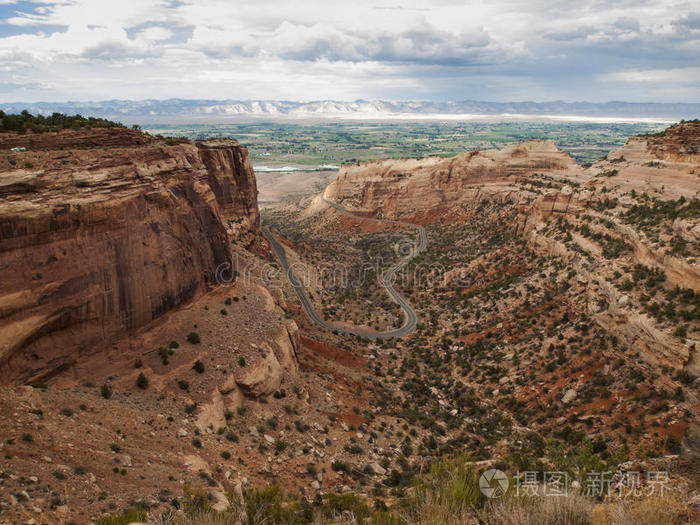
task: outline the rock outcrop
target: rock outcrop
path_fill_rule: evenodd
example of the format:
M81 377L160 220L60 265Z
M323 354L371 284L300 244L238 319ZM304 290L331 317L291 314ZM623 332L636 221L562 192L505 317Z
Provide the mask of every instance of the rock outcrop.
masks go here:
M63 130L59 133L54 132L17 134L13 133L0 133L0 151L16 148L28 148L33 151L42 150L61 150L80 149L99 147L129 147L153 144L159 139L134 129L129 129L119 127L101 128L70 130Z
M75 133L55 134L37 135L45 147L1 157L0 165L0 381L38 382L76 361L138 331L167 312L203 294L216 283L216 268L231 259L229 233L256 231L259 225L256 183L246 150L235 141L223 140L194 143L158 140L132 130L94 130L93 143L104 146L70 150L80 139Z
M572 263L578 277L588 283L584 294L588 299L588 312L599 325L640 351L642 358L654 366L686 367L694 369L697 352L694 339L679 340L661 329L657 320L638 305L631 304L628 295L621 296L617 287L604 277L624 272L634 264L662 271L666 288L678 287L700 292L700 269L694 257L684 256L668 248L674 233L695 245L694 233L699 224L696 217L680 220L667 219L661 214L656 216L659 226L652 232L625 216L626 211L633 205L646 205L649 217L653 214L653 198L659 201L692 200L700 191L700 183L696 174L700 160L700 122L688 122L675 125L657 134L629 138L622 148L615 150L586 170L580 187L565 186L548 190L531 202L522 204L518 228L538 254L559 256ZM621 259L602 250L615 239L624 244L625 249ZM573 242L566 246L553 223L562 219ZM579 227L588 232L588 237L576 232ZM606 304L607 308L600 309L599 303Z
M295 375L298 370L298 361L296 355L299 343L298 327L294 321L289 321L280 327L271 343L262 343L259 349L261 358L255 361L252 365L242 369L236 377L235 382L243 393L247 396L255 398L271 394L280 387L284 371Z
M490 193L506 195L512 193L511 182L534 171L547 172L566 170L576 166L575 162L566 154L559 151L552 141L531 141L507 146L501 150L472 151L460 154L453 158L392 159L342 167L333 183L326 188L324 197L359 211L391 218L401 215L447 208L457 203L478 198L486 185Z
M637 140L645 140L647 150L656 158L675 162L696 163L700 162L700 120L696 120L690 121L684 121L676 125L672 126L657 134L645 136Z

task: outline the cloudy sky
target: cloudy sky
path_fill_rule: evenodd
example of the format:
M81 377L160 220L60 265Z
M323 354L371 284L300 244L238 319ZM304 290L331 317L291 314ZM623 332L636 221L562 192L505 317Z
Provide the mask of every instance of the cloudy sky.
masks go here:
M700 0L681 1L593 0L493 0L489 1L325 0L84 0L28 1L0 0L0 101L46 101L161 98L313 100L317 99L476 100L506 101L551 100L700 102Z

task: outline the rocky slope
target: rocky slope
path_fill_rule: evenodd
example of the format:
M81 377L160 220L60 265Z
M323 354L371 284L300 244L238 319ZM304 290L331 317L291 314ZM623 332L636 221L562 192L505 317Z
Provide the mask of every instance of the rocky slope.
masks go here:
M540 253L560 255L576 266L576 271L587 284L588 310L599 323L634 346L642 348L642 356L654 366L688 367L692 373L699 373L698 341L692 337L677 339L664 332L664 318L653 313L644 293L638 298L643 304L635 304L634 294L627 294L611 283L611 276L627 272L632 265L661 273L666 290L674 287L700 292L700 268L696 259L697 233L700 229L700 220L695 209L700 187L700 121L679 123L656 135L633 137L620 149L612 152L584 172L586 180L581 184L571 181L544 193L522 208L520 231ZM553 224L556 220L579 231L572 235L568 248ZM657 297L657 304L674 304L672 300ZM597 304L602 298L607 307L602 309ZM621 249L622 257L613 255L617 248Z
M515 183L521 178L545 173L568 186L561 195L554 191L547 191L536 207L547 215L549 204L556 213L564 210L571 199L589 201L596 190L615 188L619 190L649 190L663 193L668 197L694 197L698 189L698 177L694 169L700 162L700 121L688 121L669 128L661 133L630 138L622 149L613 152L587 169L578 165L565 153L559 151L553 142L539 140L510 145L500 150L470 151L448 158L393 159L343 166L334 181L326 188L324 196L361 212L392 217L403 214L424 214L432 211L443 212L454 204L481 198L482 194L517 198L531 196ZM582 185L580 191L570 191Z
M3 135L1 147L10 147L18 141L31 145L28 152L13 152L0 156L0 338L0 381L38 382L139 331L159 317L200 296L215 284L217 267L231 259L229 235L233 234L244 244L255 240L249 233L259 226L256 183L245 149L232 140L191 143L157 140L134 130L106 129L31 136Z
M56 207L61 198L74 219L84 209L93 214L69 227L58 219L21 236L29 254L26 274L19 273L20 262L2 264L26 287L11 289L0 324L52 312L32 277L50 275L58 282L86 273L75 269L100 265L56 300L61 308L116 293L89 279L93 273L142 276L137 281L144 304L186 281L198 283L179 303L168 301L154 323L145 307L144 326L107 344L95 318L28 342L5 365L21 365L25 376L7 376L16 383L32 379L35 386L1 386L0 409L13 417L0 419L0 523L87 523L137 505L156 515L187 500L182 487L200 488L216 509L227 507L226 494L247 498L252 487L278 484L308 501L335 492L353 492L391 504L441 455L466 452L482 466L496 463L510 472L565 470L587 442L612 471L625 456L673 454L697 417L698 395L693 345L700 332L700 297L683 283L676 294L671 260L694 270L698 213L693 203L696 164L658 159L638 139L585 170L547 142L532 142L497 151L464 154L457 158L378 162L386 177L368 165L349 167L327 193L357 210L423 222L428 232L428 249L413 261L396 284L420 314L416 333L397 340L370 342L317 329L303 314L287 281L247 248L256 246L257 214L246 196L256 192L238 176L250 172L242 149L229 142L190 144L146 138L139 146L128 142L66 151L48 141L47 150L0 154L5 192L2 210L20 209L28 218ZM366 267L372 253L387 261L406 234L334 213L318 201L304 214L295 205L286 238L295 263L309 262L321 274L327 261ZM323 279L308 288L329 314L341 319L353 309L361 321L382 306L378 297L360 295L339 302L342 290ZM215 288L212 272L223 253L245 277ZM129 250L127 260L142 264L110 263L114 243ZM99 340L83 348L61 333ZM104 318L112 327L128 316L108 311ZM73 257L59 274L46 273L63 258ZM445 274L423 278L421 270L443 267ZM35 369L29 351L46 350ZM39 341L57 341L53 355ZM686 129L677 143L693 146ZM371 267L364 285L378 275ZM168 257L155 258L162 246ZM34 192L44 180L46 192Z
M625 434L633 434L635 446L663 452L666 439L682 438L686 427L698 424L698 376L700 369L700 249L698 245L700 226L700 121L680 123L657 135L632 137L625 146L590 166L578 166L548 142L531 142L494 151L466 153L451 159L388 160L343 168L324 196L360 213L420 222L428 228L428 250L408 267L402 292L417 307L421 320L416 337L400 343L411 356L424 351L426 369L442 368L432 384L439 389L451 377L462 376L452 395L469 388L482 393L481 402L488 403L500 391L496 403L524 427L556 435L561 424L599 439L627 443L628 436L619 436L621 421L629 421ZM300 238L331 236L334 228L339 231L338 219L318 198L298 221L308 232ZM327 305L340 316L353 314L339 301ZM431 279L419 278L429 270L438 273ZM451 372L443 363L458 363ZM599 422L593 433L588 425Z
M364 420L359 407L366 407L367 397L358 390L365 362L347 351L304 337L296 321L280 289L271 285L266 245L260 233L256 183L245 149L230 139L192 143L151 137L134 130L97 129L22 136L0 135L0 386L0 409L13 417L0 420L0 523L94 523L103 514L137 504L162 513L183 493L183 484L205 488L213 507L226 508L226 493L275 482L287 487L308 486L319 492L322 484L347 485L346 472L332 473L331 462L346 455L347 441L358 439L355 427ZM22 140L28 151L10 151Z
M510 201L520 208L516 229L539 254L564 258L584 282L591 282L586 291L590 304L588 310L616 334L643 347L645 358L655 365L680 366L688 363L695 373L699 359L694 339L682 344L659 331L654 321L627 303L630 297L618 291L603 277L607 272L625 272L629 265L639 265L662 272L667 286L700 291L700 268L696 261L695 247L700 236L700 222L691 202L700 192L700 121L689 121L675 125L658 134L630 138L624 146L587 168L577 165L550 141L536 141L510 145L502 150L474 151L449 159L434 158L380 161L344 167L323 195L361 213L394 217L402 216L429 223L449 214L458 223L460 207L491 200ZM579 230L565 241L557 226L562 223ZM611 257L611 246L617 246L626 257ZM609 305L607 312L600 312L597 303L603 299ZM311 211L324 207L317 201ZM619 301L628 305L620 310ZM640 219L642 213L650 216Z

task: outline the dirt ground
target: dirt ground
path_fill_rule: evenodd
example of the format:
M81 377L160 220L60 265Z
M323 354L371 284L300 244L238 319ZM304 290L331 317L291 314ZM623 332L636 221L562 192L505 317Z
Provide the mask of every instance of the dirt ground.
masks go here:
M261 207L272 206L282 203L296 202L305 196L320 193L335 177L337 171L297 171L293 172L256 173L257 185L259 191L258 202Z

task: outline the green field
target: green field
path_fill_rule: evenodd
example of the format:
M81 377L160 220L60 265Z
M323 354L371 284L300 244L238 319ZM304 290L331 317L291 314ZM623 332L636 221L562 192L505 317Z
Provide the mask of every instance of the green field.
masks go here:
M623 144L628 136L664 129L665 124L627 123L600 124L596 123L506 122L384 122L378 123L332 122L311 124L289 123L248 123L209 125L203 124L181 125L156 125L144 126L144 130L154 134L201 139L212 137L232 137L247 146L254 164L290 164L307 165L338 164L392 157L417 157L429 155L453 156L459 152L476 149L499 148L508 143L537 139L552 139L560 149L569 153L580 163L591 162Z

